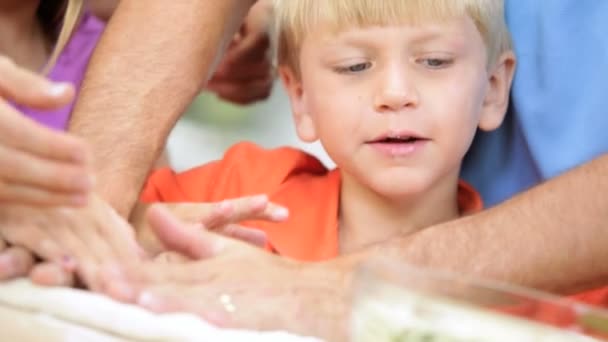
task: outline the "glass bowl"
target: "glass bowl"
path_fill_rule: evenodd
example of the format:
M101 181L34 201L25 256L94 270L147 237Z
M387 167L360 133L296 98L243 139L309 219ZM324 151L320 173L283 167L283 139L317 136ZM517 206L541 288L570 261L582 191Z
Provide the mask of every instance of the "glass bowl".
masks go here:
M362 266L355 276L355 285L349 331L351 341L397 342L420 341L481 342L584 341L608 341L608 312L564 298L533 290L486 280L482 280L448 272L429 270L408 266L392 264L384 261L375 261Z

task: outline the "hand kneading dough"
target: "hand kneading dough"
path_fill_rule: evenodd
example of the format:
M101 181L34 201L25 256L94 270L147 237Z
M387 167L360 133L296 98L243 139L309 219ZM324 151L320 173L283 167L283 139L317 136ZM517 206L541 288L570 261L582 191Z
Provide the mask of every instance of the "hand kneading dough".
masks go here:
M236 330L221 330L190 314L154 314L136 306L119 303L101 295L79 290L64 288L46 288L37 286L26 280L21 279L0 284L0 322L1 340L24 342L34 341L57 342L106 342L139 341L145 342L194 341L216 341L271 342L275 341L298 342L314 342L318 339L300 337L281 332L260 332Z

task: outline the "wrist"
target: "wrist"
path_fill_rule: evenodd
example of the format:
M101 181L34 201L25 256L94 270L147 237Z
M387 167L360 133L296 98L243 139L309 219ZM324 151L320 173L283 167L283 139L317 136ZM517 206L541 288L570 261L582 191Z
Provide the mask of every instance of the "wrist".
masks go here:
M136 188L133 184L127 185L123 183L111 182L109 186L98 186L105 183L98 182L97 194L111 206L121 216L126 219L129 219L134 209L139 195L138 187ZM106 181L105 184L109 184Z

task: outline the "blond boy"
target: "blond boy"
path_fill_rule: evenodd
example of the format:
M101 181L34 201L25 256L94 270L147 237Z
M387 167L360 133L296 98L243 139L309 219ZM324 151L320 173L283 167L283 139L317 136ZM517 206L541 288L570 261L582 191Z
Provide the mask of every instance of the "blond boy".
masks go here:
M289 96L298 137L307 142L320 141L338 168L328 171L316 158L291 148L265 150L249 143L241 143L231 148L221 160L181 173L165 169L152 174L141 198L149 202L207 202L263 193L272 201L290 208L290 218L283 222L251 222L268 234L268 248L281 255L306 261L319 261L357 250L399 234L412 233L431 225L481 210L481 198L471 187L459 180L460 165L477 129L489 131L498 128L505 115L515 63L504 19L502 0L275 0L276 38L280 75Z

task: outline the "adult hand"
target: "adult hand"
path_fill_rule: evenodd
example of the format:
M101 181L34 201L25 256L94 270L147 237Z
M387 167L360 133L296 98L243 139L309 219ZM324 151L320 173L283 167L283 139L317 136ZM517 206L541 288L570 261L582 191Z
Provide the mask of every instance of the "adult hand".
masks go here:
M340 261L315 264L303 264L282 258L241 242L226 238L207 231L194 231L171 216L164 216L162 224L151 225L159 238L169 248L195 260L176 263L165 263L151 262L104 273L104 292L117 299L138 304L148 309L158 312L185 311L195 313L210 322L223 327L263 330L285 330L305 335L315 335L332 341L345 339L346 325L350 301L351 265Z
M243 24L239 33L237 33L212 78L208 83L206 89L215 93L222 99L242 105L265 99L270 95L274 80L274 76L270 51L269 25L272 13L272 5L266 0L259 0L251 9Z
M138 240L150 255L156 255L165 249L152 230L151 225L162 225L166 218L172 215L195 230L205 229L261 247L266 245L266 235L263 231L253 228L244 227L238 224L244 221L261 220L277 222L287 219L289 214L287 209L270 202L266 195L259 195L227 200L216 203L157 203L150 206L141 206L136 209L132 218L132 223L138 231Z
M40 125L26 117L9 105L9 101L25 106L40 109L54 109L68 104L74 96L74 88L70 85L59 83L52 83L39 76L21 68L5 57L0 56L0 204L59 205L84 205L87 193L93 188L93 177L88 171L90 158L88 150L84 142L68 134L53 131Z

